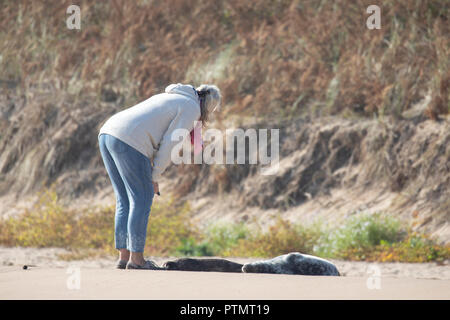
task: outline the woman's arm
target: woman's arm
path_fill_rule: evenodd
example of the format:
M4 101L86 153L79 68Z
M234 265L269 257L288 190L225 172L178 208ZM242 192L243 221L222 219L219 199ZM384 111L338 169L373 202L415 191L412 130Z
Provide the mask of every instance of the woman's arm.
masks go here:
M186 107L178 107L177 114L171 122L167 130L164 134L160 144L159 150L157 151L153 161L152 182L158 182L162 174L170 163L171 150L179 141L172 141L171 137L173 132L177 129L186 129L186 133L183 139L185 139L189 134L190 130L192 130L194 123L198 119L200 115L200 111L194 112L192 108Z

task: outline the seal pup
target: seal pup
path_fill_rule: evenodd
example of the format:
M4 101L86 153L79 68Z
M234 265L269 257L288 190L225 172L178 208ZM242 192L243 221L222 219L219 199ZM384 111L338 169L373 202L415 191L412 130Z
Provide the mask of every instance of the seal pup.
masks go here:
M192 271L203 271L226 272L234 272L241 273L243 265L238 263L232 262L224 259L206 258L201 259L187 258L182 258L174 261L169 261L164 264L164 268L167 270Z
M298 252L294 252L280 256L279 256L269 260L258 261L249 263L243 265L242 270L245 273L262 273L285 274L310 275L325 276L340 276L340 275L335 265L324 259L310 255L302 254Z

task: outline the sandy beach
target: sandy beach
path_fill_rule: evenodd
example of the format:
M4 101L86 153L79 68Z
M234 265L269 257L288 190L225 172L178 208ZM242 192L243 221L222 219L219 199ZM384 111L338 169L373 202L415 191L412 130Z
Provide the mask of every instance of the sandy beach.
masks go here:
M57 254L64 253L64 249L6 248L0 248L0 300L19 299L159 299L165 300L244 299L296 300L304 299L450 299L450 268L448 264L425 263L421 264L403 263L376 263L337 261L333 260L343 277L318 277L291 275L253 274L241 274L206 272L119 270L114 269L115 260L111 258L93 259L74 261L65 261L57 259ZM259 259L229 258L230 260L243 263ZM152 257L159 264L174 258ZM24 270L22 265L29 265L28 269Z
M259 274L238 274L211 272L153 271L131 270L115 270L91 268L79 268L79 283L73 280L77 272L75 268L31 268L27 270L11 267L1 267L0 272L0 299L123 299L202 300L221 299L245 300L336 299L450 299L450 280L437 280L381 277L379 289L367 287L367 277L323 277Z

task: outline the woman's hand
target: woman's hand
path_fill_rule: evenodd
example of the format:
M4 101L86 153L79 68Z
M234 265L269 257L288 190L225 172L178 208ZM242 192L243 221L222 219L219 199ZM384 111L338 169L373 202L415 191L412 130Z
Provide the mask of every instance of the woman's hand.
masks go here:
M160 196L159 187L158 183L157 182L153 182L154 193L155 193L159 196Z

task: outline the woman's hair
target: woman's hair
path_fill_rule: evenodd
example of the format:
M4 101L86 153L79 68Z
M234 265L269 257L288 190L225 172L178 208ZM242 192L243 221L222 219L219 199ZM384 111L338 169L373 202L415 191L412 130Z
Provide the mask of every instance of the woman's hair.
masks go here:
M220 108L221 101L222 97L220 91L220 90L217 86L213 85L201 84L196 90L198 94L200 99L201 109L201 118L200 118L203 123L207 122L211 113Z

